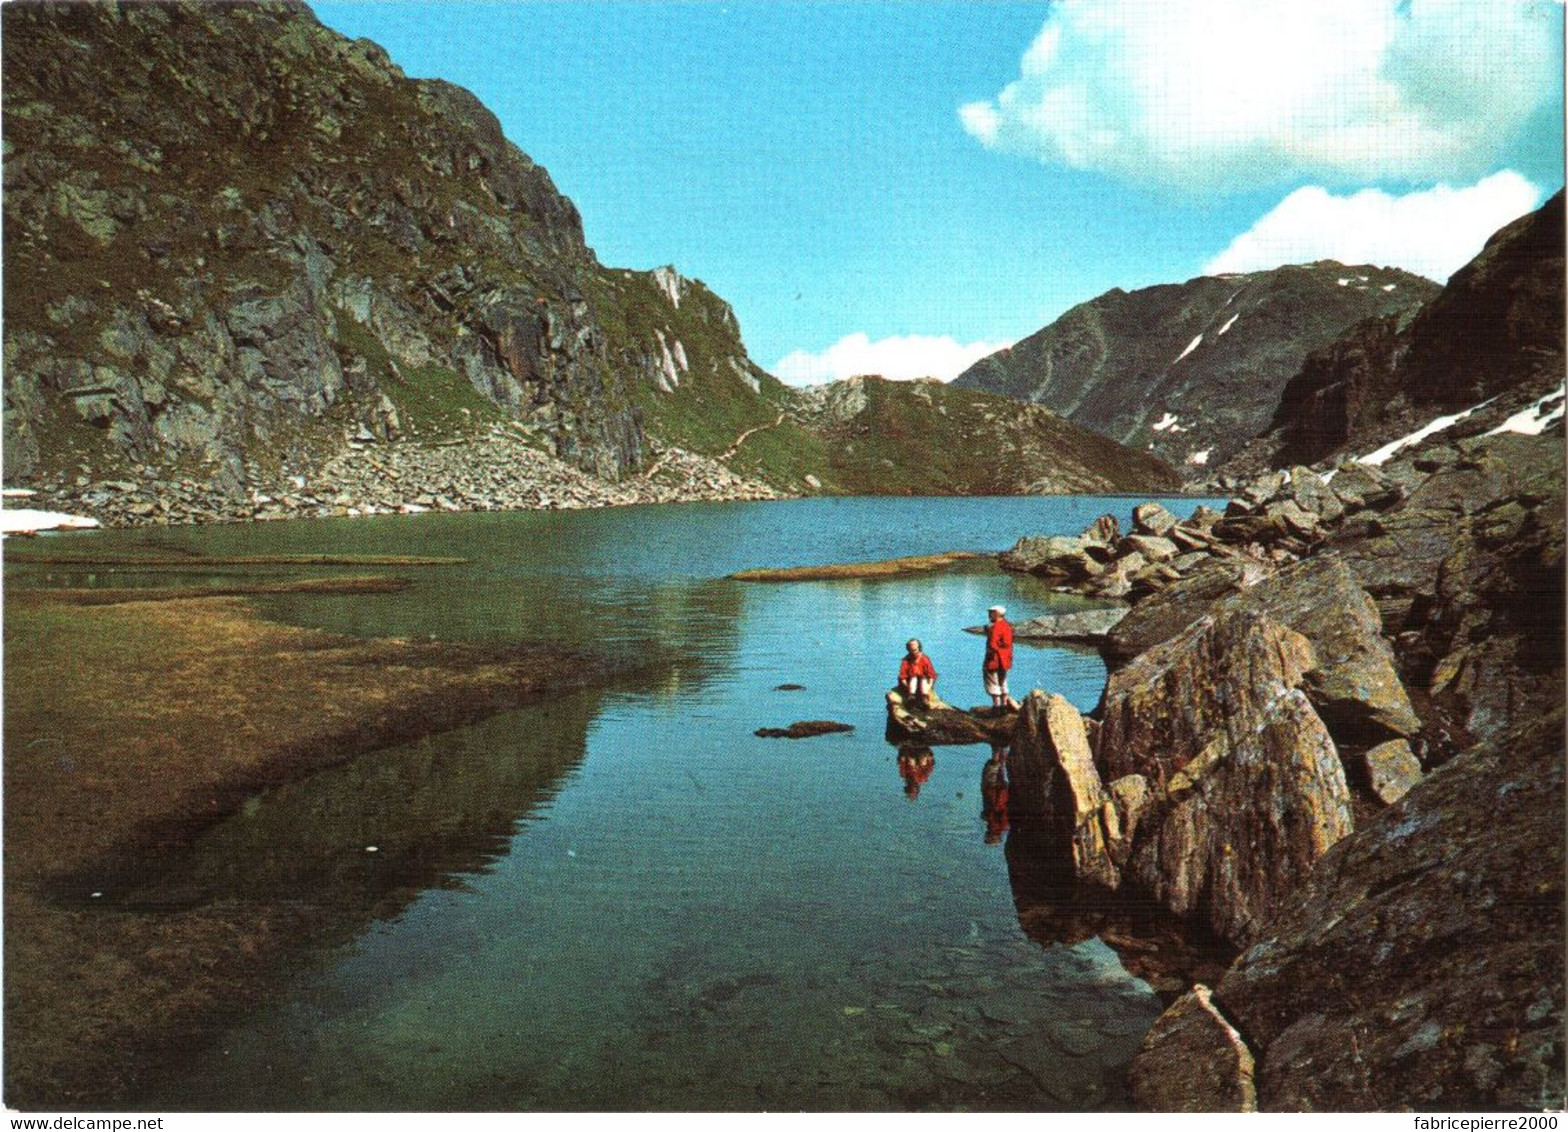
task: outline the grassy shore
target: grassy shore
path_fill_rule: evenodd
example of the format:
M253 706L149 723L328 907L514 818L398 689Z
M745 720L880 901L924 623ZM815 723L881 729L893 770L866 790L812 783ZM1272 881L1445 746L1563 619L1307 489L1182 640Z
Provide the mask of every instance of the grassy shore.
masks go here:
M239 598L171 595L160 601L85 606L36 592L7 595L5 626L5 1103L16 1108L66 1108L108 1104L134 1093L137 1075L200 1020L253 999L313 914L308 904L219 903L149 915L84 907L50 898L60 878L119 868L154 846L167 849L236 810L257 792L378 748L468 723L543 694L593 681L606 671L601 663L542 648L486 649L433 641L359 640L266 622Z

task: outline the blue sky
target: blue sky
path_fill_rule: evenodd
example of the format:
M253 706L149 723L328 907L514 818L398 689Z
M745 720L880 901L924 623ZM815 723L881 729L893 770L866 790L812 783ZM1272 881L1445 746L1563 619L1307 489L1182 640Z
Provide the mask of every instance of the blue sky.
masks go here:
M671 262L733 303L753 358L797 383L858 372L950 377L975 357L1034 331L1074 304L1106 291L1326 256L1398 264L1440 279L1471 256L1491 230L1534 206L1562 183L1562 4L1521 0L1289 0L1061 0L1057 4L689 3L358 2L314 5L329 27L380 42L411 77L440 77L472 89L499 117L506 135L545 167L582 211L588 240L605 263L644 269Z

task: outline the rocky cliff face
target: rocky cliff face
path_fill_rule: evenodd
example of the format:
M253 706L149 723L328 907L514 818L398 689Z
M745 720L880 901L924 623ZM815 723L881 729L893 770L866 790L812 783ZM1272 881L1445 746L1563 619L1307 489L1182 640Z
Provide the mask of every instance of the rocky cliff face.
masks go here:
M16 481L185 469L216 476L234 494L247 482L308 470L345 440L449 438L498 421L515 421L553 454L601 478L616 480L646 462L646 400L692 379L758 385L728 306L669 269L646 273L605 270L584 243L579 215L542 169L503 137L498 122L470 93L440 81L410 81L369 41L351 42L321 26L301 4L28 4L5 8L6 475Z
M1496 397L1490 411L1467 422L1472 431L1487 428L1562 381L1564 365L1564 199L1561 191L1536 212L1502 228L1414 319L1374 318L1350 329L1345 336L1306 357L1301 372L1286 384L1264 445L1274 466L1317 462L1347 449L1368 452L1443 413L1466 409Z
M1137 448L1156 453L1198 480L1268 425L1282 390L1309 352L1335 341L1346 329L1371 316L1408 317L1439 290L1432 282L1402 271L1365 266L1349 267L1328 261L1255 273L1209 277L1126 292L1116 289L1073 309L1034 335L979 362L955 380L955 385L999 393L1048 407L1073 422Z

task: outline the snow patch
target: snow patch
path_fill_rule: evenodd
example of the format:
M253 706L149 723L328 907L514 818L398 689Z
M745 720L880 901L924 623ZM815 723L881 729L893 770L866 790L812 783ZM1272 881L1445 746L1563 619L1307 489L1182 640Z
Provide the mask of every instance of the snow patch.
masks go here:
M1224 335L1234 324L1239 318L1239 314L1238 314L1231 317L1218 332L1219 337L1220 336Z
M1357 462L1372 465L1381 465L1401 450L1417 443L1466 419L1496 399L1495 397L1456 414L1436 418L1420 429L1406 436L1391 442L1371 453L1357 458Z
M29 534L49 530L76 530L96 528L100 525L98 520L88 517L25 508L7 509L0 510L0 534Z
M1568 382L1550 392L1531 405L1510 417L1501 425L1488 432L1486 436L1495 436L1507 432L1512 432L1527 435L1540 435L1550 424L1564 417L1564 400L1568 393Z
M1397 288L1397 284L1392 283L1381 286L1381 290L1387 292L1392 292Z
M0 494L5 498L24 498L33 496L37 493L30 489L11 488L5 489Z
M1200 332L1177 357L1171 364L1174 365L1194 351L1201 343L1203 336Z
M1205 449L1191 453L1187 458L1187 463L1196 466L1205 466L1209 459L1212 449Z
M1176 424L1179 418L1174 414L1166 411L1161 420L1152 426L1152 430L1158 432L1173 428Z
M1337 279L1337 286L1345 287L1349 285L1351 281L1349 278L1341 278Z

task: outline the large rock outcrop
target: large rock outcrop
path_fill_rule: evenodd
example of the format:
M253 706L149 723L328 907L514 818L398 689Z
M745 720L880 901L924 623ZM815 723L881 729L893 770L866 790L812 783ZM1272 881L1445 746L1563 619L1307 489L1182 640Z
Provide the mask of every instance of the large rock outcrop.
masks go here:
M1115 889L1121 874L1112 859L1112 846L1122 840L1122 831L1115 804L1102 785L1081 714L1063 697L1034 690L1023 703L1013 737L1009 765L1011 780L1010 811L1024 820L1037 822L1057 836L1063 853L1077 879Z
M1099 761L1108 780L1141 774L1156 796L1134 843L1131 869L1140 886L1173 911L1203 920L1218 936L1237 942L1250 941L1330 847L1353 828L1349 789L1334 742L1301 688L1318 661L1309 639L1257 613L1230 610L1207 618L1113 674L1108 684L1099 736Z
M1459 755L1334 849L1259 941L1240 957L1215 991L1216 1005L1246 1039L1259 1064L1258 1085L1262 1108L1285 1110L1318 1109L1558 1110L1564 1104L1564 781L1563 714L1559 711Z

